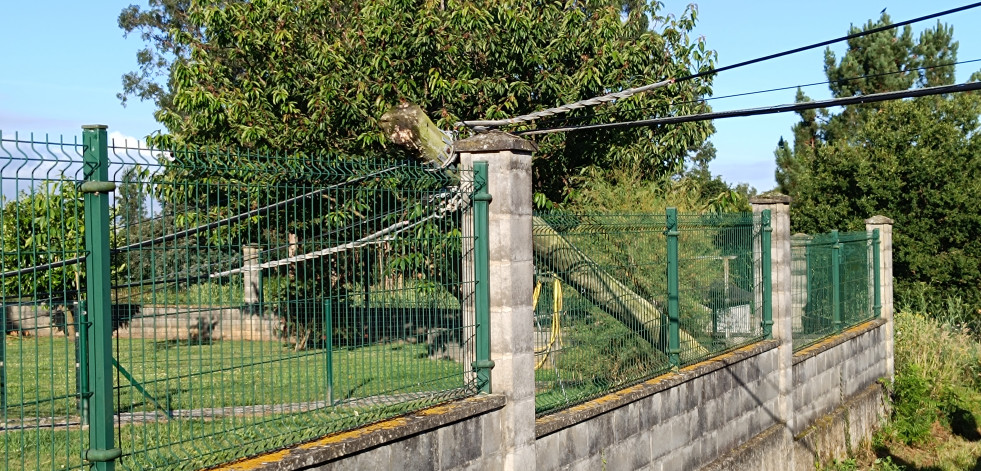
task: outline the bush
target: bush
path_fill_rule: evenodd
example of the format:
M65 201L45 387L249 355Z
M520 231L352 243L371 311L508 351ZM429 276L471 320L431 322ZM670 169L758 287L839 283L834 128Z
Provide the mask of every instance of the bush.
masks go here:
M943 320L945 309L941 308L926 312L915 312L904 308L895 315L896 344L895 353L896 375L892 393L893 409L893 419L885 431L889 435L907 444L922 443L929 438L933 424L938 421L949 427L951 423L978 394L978 390L981 386L981 345L963 324Z

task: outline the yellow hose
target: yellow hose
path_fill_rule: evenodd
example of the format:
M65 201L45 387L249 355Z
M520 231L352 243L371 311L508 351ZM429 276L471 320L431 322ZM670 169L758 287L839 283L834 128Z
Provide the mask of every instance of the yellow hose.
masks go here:
M561 333L560 316L562 309L562 296L561 281L557 278L553 278L553 306L552 325L550 337L548 345L540 349L535 350L536 354L545 353L536 365L535 370L539 369L544 365L553 349L557 344L559 349L562 349ZM541 290L541 282L537 283L533 293L533 306L537 306Z

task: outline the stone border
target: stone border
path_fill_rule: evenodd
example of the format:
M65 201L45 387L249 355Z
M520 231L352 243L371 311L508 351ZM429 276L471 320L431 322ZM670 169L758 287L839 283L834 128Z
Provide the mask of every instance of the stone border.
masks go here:
M877 318L862 323L847 329L840 333L822 340L795 353L793 357L793 365L814 357L821 353L878 328L886 324L888 320L881 318Z
M293 445L289 448L216 467L210 469L217 470L284 470L301 469L312 464L323 463L423 433L457 422L503 408L507 398L498 394L477 396L433 407L352 430L329 435L303 444Z
M582 404L547 415L536 419L535 434L537 439L570 427L610 411L616 409L705 375L777 348L780 343L776 340L764 340L681 369L676 372L668 373L627 388L605 395Z

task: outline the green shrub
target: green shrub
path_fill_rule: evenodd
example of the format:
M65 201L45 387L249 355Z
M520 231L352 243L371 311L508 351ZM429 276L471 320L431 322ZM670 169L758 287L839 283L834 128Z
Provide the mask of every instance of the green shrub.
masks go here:
M895 436L905 443L910 444L923 443L930 435L932 424L937 420L940 404L937 398L932 395L933 386L930 380L917 364L904 364L896 373L893 394L893 421L890 425Z
M952 312L947 305L932 311L942 315L935 317L927 315L922 312L899 311L895 317L896 342L895 347L896 374L892 392L893 418L885 432L906 444L922 443L929 437L933 423L939 421L945 426L950 426L951 417L956 417L977 396L981 381L978 374L981 369L981 345L963 324L941 320L944 312Z

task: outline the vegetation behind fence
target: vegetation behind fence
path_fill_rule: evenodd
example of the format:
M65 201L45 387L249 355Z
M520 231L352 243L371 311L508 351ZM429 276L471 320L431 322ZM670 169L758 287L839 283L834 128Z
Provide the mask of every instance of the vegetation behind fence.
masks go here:
M183 149L163 151L107 142L105 128L87 128L82 144L0 135L3 195L0 224L4 340L0 367L2 469L82 468L112 460L122 469L201 468L272 450L476 393L487 382L471 366L481 353L477 320L474 219L471 200L475 187L472 172L404 162L368 160L342 156L271 155Z
M881 305L880 295L878 230L867 232L853 232L841 233L837 231L816 235L795 235L792 239L793 342L795 350L801 349L852 326L878 316Z
M667 371L761 339L769 333L769 319L764 317L764 279L770 275L763 264L761 247L768 246L768 213L755 220L751 214L679 215L670 207L666 214L600 215L543 214L535 219L534 236L536 267L535 309L537 413L542 414L576 404Z

